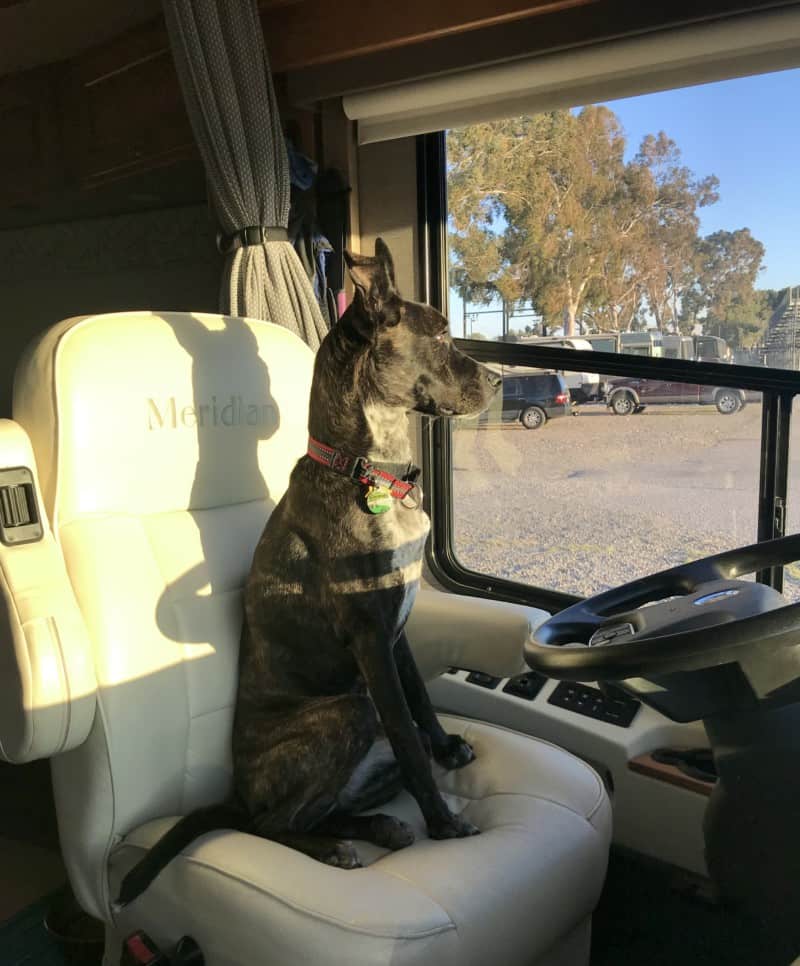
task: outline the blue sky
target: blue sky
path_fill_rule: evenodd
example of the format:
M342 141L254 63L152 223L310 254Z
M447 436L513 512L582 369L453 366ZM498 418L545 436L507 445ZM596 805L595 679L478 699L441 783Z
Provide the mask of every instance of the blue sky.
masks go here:
M634 155L643 136L662 130L680 146L685 164L700 176L716 174L720 181L720 201L700 212L702 233L746 227L766 246L765 269L758 278L758 288L780 288L800 283L800 126L797 119L797 106L800 102L800 70L791 70L631 98L607 103L620 119L628 139L628 156Z
M627 157L634 155L644 135L662 130L680 146L683 162L698 176L714 174L720 179L720 200L714 205L700 210L702 234L745 227L766 247L763 269L756 284L760 288L778 288L800 284L800 126L797 106L800 102L800 70L790 70L607 102L619 118L627 136ZM492 337L500 332L499 316L481 316L474 327ZM451 292L451 313L454 331L461 332L462 304Z

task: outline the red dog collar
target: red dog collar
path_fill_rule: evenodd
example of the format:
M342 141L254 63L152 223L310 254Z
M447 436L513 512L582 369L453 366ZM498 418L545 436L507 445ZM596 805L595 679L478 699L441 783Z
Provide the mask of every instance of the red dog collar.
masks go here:
M415 482L420 470L412 464L401 464L369 461L366 457L352 457L309 437L307 455L312 459L339 474L347 477L360 484L368 486L378 486L386 488L395 499L402 500L415 488ZM394 471L402 474L406 479L399 478Z

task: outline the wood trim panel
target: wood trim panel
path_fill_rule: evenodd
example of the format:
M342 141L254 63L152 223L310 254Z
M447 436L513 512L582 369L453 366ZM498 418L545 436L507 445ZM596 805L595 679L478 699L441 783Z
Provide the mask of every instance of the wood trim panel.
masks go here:
M272 7L262 13L262 24L274 71L282 71L337 61L349 57L402 47L436 38L579 6L591 5L598 0L496 0L491 5L482 0L408 0L403 3L365 3L343 0L338 5L325 0L305 0L286 6Z
M643 754L629 761L628 766L630 771L698 793L709 798L714 787L714 783L705 782L687 775L675 766L658 762L649 754Z
M60 114L65 120L65 146L70 174L82 187L87 188L198 156L163 24L159 22L129 32L111 43L95 49L69 63L60 99Z
M58 188L63 182L63 165L62 150L54 104L54 68L39 68L19 75L13 75L0 79L0 139L4 147L0 155L0 204L19 204Z
M564 50L665 28L770 8L793 5L793 0L672 0L668 5L643 3L639 0L594 0L589 4L558 10L540 10L538 14L510 22L501 22L442 36L418 39L411 48L407 45L369 53L364 50L341 57L334 63L305 63L288 71L288 87L293 103L306 103L361 90L408 81L421 76L431 76L505 60ZM271 33L272 17L264 19L265 36L274 60L289 60L292 52L283 49L284 41Z
M313 104L347 91L547 49L553 50L684 21L698 20L749 9L785 6L789 0L672 0L667 7L642 4L640 0L493 0L408 0L403 4L366 3L354 0L261 0L261 19L278 86L289 93L282 101ZM91 188L198 156L170 54L164 22L160 17L65 62L0 78L0 141L5 147L0 163L0 205L16 205L65 188ZM315 105L310 112L293 112L306 149L317 155L322 147L315 142L322 129Z

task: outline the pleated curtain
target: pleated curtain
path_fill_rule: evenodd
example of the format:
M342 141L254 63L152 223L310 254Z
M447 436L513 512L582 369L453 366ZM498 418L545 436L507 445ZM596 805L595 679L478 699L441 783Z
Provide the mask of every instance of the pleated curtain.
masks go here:
M212 205L217 217L226 258L221 287L220 310L225 314L253 317L279 323L295 332L315 350L328 330L308 278L286 234L290 203L289 167L256 0L162 0L169 39L189 118L204 162Z

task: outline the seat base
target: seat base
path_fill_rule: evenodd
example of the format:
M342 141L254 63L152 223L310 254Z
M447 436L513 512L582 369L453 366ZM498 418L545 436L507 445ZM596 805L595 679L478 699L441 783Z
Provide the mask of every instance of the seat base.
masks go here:
M588 923L604 881L611 827L608 797L598 775L585 763L551 744L482 723L441 715L446 730L463 735L475 748L477 760L457 772L436 771L437 782L450 806L482 829L478 837L444 841L429 840L417 805L405 791L381 810L400 816L414 827L418 839L411 847L392 853L361 842L356 843L364 868L346 871L326 866L271 841L225 830L201 837L168 865L144 894L121 912L113 925L118 937L141 927L165 947L189 933L205 950L207 966L249 966L254 962L279 965L303 961L339 966L356 962L402 966L482 966L496 960L507 966L585 966L588 955ZM150 822L131 833L109 858L112 895L127 870L175 819Z
M540 957L524 964L524 966L588 966L590 957L591 935L591 919L589 915L567 935L560 939ZM105 949L102 966L119 966L120 957L123 941L131 932L118 932L109 925L106 931ZM236 960L214 960L215 966L242 966ZM259 960L259 963L272 963L268 958ZM438 962L435 958L431 958L430 963ZM206 966L210 966L210 961L206 958ZM792 966L800 966L799 961ZM369 966L374 962L370 961Z

